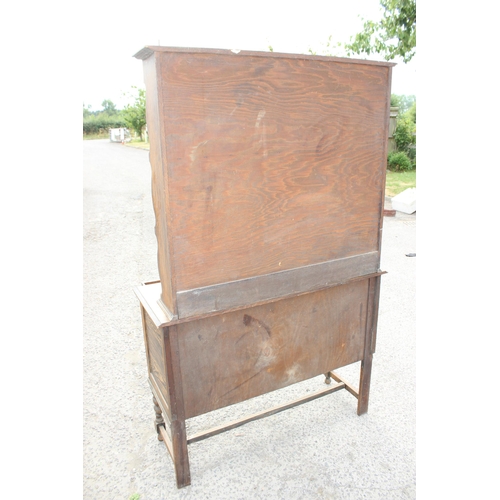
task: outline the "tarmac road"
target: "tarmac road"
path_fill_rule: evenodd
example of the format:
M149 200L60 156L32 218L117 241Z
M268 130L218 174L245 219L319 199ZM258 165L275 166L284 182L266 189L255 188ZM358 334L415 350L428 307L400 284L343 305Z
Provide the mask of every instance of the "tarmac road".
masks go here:
M356 413L356 400L344 390L189 446L192 485L178 491L173 466L165 446L156 437L152 399L147 380L146 362L139 305L132 289L142 282L157 278L156 243L151 195L149 152L104 141L83 141L84 193L84 378L83 382L84 414L83 499L88 500L128 500L132 494L139 494L141 500L182 499L281 499L412 499L416 497L416 388L415 379L416 349L415 306L416 257L406 257L407 253L416 252L416 216L397 212L395 217L384 217L382 269L388 272L382 279L377 345L373 363L369 412L359 418ZM188 434L265 408L323 387L323 376L272 394L188 421ZM357 383L358 364L339 371L351 381Z

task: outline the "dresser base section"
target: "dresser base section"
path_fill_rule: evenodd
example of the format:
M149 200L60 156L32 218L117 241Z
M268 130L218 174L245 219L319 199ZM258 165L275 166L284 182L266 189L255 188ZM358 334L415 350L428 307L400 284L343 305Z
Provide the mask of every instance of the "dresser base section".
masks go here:
M206 317L162 323L158 318L150 317L151 304L144 303L148 293L137 293L141 301L149 380L154 399L155 423L159 439L164 442L172 458L179 489L191 483L187 445L344 389L358 399L357 414L367 413L368 407L372 358L374 353L380 279L380 275L371 275L365 279L358 279L335 287ZM319 376L324 374L326 387L314 393L202 432L187 436L185 420L222 408ZM334 370L361 361L359 388L355 388L337 374Z

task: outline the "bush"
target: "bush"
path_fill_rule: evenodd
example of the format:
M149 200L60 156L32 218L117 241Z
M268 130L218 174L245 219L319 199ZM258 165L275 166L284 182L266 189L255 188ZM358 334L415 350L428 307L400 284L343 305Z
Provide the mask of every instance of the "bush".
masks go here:
M407 105L406 111L397 118L397 122L393 134L396 150L392 152L388 155L388 169L395 171L408 171L416 168L416 101L414 96L403 96L391 95L391 105L398 101Z
M88 117L83 120L83 135L92 134L97 134L101 132L107 132L111 128L121 128L126 126L124 120L118 115L110 117L104 114L100 114L100 115Z
M412 146L415 142L415 138L414 134L415 130L415 126L411 119L405 116L399 119L395 128L393 135L395 142L397 150L401 152L407 152L410 146Z
M416 102L414 102L412 106L409 109L406 114L409 120L411 120L412 123L416 124Z
M401 151L395 151L388 154L388 166L389 170L396 171L409 171L413 169L413 163L405 152Z
M406 153L410 160L411 160L413 167L416 167L416 147L414 144L407 149Z

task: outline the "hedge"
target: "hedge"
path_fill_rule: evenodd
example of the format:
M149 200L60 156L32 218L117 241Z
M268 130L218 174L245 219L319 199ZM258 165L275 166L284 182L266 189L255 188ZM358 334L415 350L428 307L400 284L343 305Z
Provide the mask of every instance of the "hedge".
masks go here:
M83 134L97 134L104 131L107 132L111 128L119 128L126 127L125 122L119 117L112 117L99 116L86 119L83 122Z

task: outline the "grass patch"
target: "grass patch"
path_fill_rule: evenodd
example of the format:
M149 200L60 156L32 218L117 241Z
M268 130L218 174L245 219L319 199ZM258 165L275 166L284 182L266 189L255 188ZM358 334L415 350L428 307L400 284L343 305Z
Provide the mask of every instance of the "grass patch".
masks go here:
M137 139L132 139L132 141L124 144L128 145L126 146L142 149L149 150L150 148L150 144L149 142L141 141Z
M109 139L109 132L105 132L103 133L87 134L83 134L83 140L87 140L104 139Z
M411 171L399 172L394 172L387 169L386 182L386 189L385 193L387 197L392 197L398 194L407 189L416 187L416 169Z

